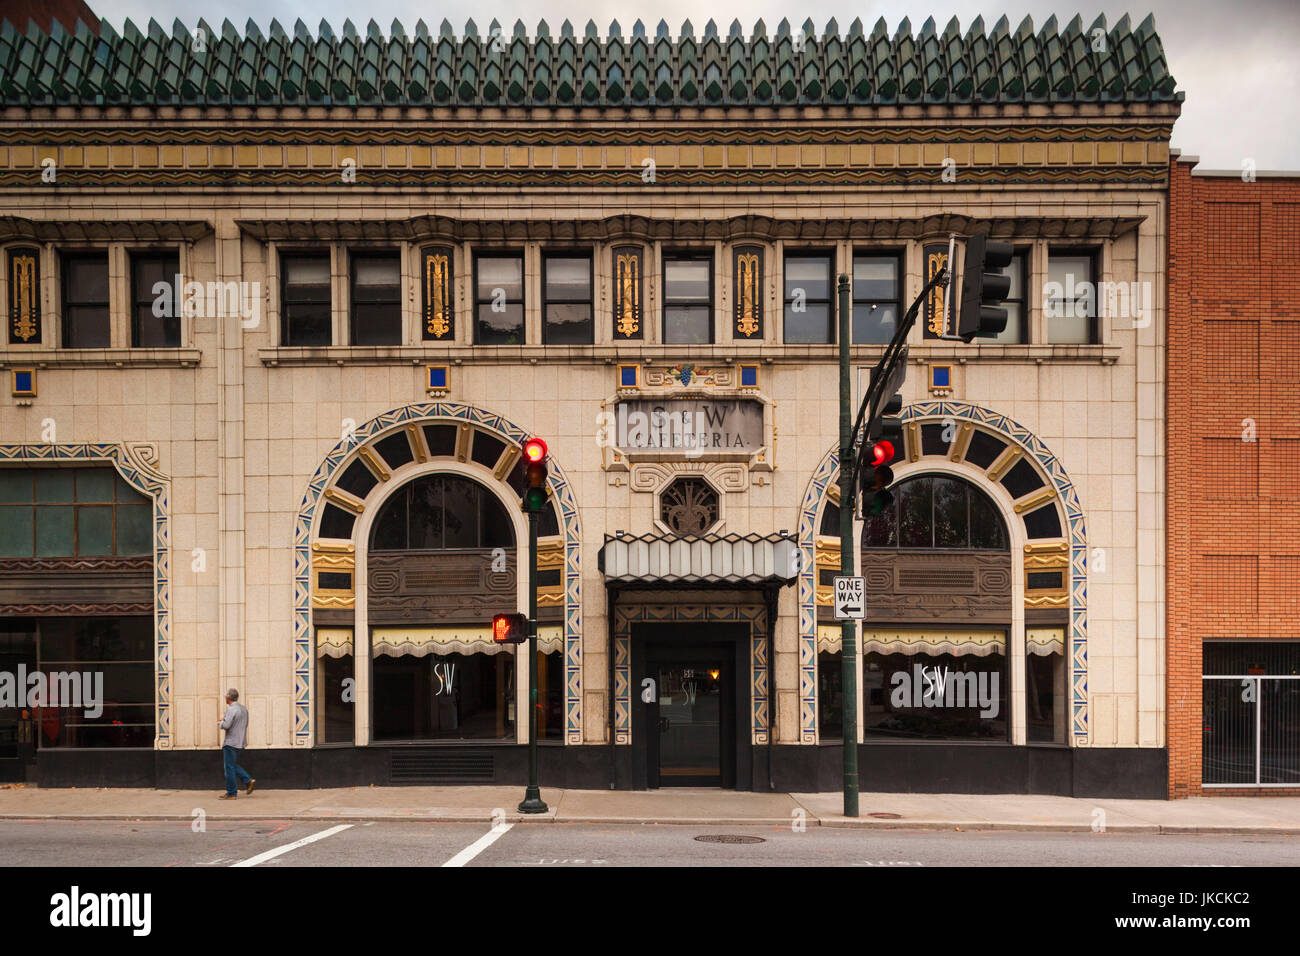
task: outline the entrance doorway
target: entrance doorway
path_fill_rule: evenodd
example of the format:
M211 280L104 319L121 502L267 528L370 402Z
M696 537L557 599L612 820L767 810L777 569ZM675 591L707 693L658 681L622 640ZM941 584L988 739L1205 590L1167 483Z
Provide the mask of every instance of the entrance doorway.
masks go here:
M639 785L646 787L712 787L749 789L752 759L748 740L741 740L737 729L744 727L749 695L740 693L748 678L747 627L728 624L642 625L634 630L633 651L634 690L638 720L634 718L633 741L637 756Z

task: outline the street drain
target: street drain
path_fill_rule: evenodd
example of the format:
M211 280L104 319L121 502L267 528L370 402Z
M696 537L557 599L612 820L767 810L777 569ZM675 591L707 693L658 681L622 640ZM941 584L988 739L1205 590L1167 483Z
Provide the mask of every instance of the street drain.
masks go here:
M725 844L755 844L765 842L764 838L752 836L736 835L724 835L703 835L693 838L699 842Z
M873 818L884 819L901 819L901 815L897 813L885 812L874 812L867 815Z

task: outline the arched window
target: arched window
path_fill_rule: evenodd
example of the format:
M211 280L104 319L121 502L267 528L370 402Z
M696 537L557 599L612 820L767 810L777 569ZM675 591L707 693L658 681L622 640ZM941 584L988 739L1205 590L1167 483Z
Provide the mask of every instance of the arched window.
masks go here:
M1009 534L996 505L984 492L962 478L927 473L903 480L893 488L894 504L879 515L869 516L865 522L862 545L867 548L940 549L959 550L1009 550Z
M472 480L450 474L434 474L417 478L403 486L386 501L373 526L370 545L372 550L445 550L513 547L516 541L510 517L496 496Z

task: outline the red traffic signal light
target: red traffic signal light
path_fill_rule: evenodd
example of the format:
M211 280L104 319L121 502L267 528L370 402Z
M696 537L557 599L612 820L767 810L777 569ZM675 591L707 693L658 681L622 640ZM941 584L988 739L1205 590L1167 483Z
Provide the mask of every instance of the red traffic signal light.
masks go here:
M546 460L548 452L547 445L542 439L534 437L527 440L523 447L524 458L530 463L542 463Z
M872 454L872 464L876 467L886 465L894 459L895 451L892 442L885 440L881 440L873 443Z
M547 463L548 451L546 444L542 439L534 437L529 439L524 443L523 452L525 463L526 488L521 501L523 511L530 513L540 513L546 506L546 490L548 471Z
M521 643L527 640L527 619L525 615L518 613L506 613L493 616L492 637L494 642L499 644L512 643Z

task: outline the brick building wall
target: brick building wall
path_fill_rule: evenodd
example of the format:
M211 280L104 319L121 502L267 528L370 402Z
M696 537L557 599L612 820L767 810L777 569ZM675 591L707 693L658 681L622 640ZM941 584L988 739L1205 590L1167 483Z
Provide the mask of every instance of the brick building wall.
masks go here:
M1264 175L1245 183L1240 175L1193 175L1194 158L1184 157L1172 161L1170 182L1168 380L1167 406L1168 734L1171 798L1202 793L1202 644L1208 640L1300 640L1300 329L1300 302L1295 263L1300 257L1300 178ZM1300 795L1298 789L1251 789L1208 792Z

